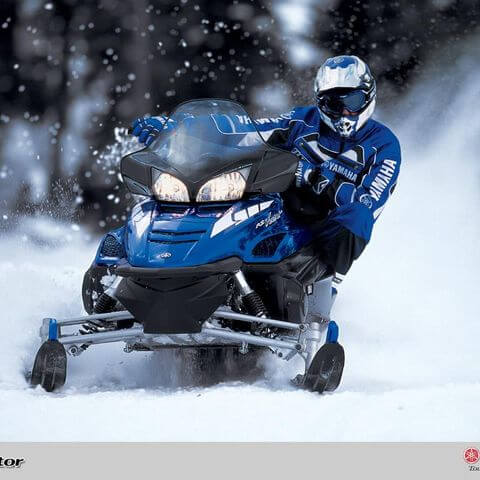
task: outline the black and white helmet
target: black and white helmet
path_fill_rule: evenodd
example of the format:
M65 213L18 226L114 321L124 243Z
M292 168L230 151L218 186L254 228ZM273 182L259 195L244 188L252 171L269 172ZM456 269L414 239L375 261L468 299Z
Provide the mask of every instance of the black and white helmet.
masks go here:
M322 120L334 131L345 138L353 135L363 126L373 113L376 102L376 83L367 64L358 57L344 55L327 59L317 72L314 87L315 96Z

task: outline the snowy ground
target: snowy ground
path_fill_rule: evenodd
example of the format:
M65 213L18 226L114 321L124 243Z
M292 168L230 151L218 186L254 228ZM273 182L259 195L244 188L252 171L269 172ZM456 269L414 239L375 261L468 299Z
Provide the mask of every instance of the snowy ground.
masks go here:
M478 218L480 165L476 156L480 119L478 110L469 112L470 98L475 98L476 81L467 61L463 66L463 86L459 94L452 95L455 78L437 78L434 84L419 85L401 107L402 119L390 122L402 141L405 159L398 189L379 221L372 242L342 285L333 316L341 326L341 340L346 349L347 361L343 382L335 393L321 396L293 389L288 382L296 367L271 357L262 360L265 374L253 379L228 379L217 385L195 385L185 369L189 365L167 354L123 353L121 345L96 346L77 359L69 359L69 377L63 391L53 395L28 388L24 376L30 367L38 344L37 333L41 317L77 315L82 311L80 295L81 278L95 251L96 245L82 241L82 232L68 232L72 239L56 246L39 246L30 224L0 239L0 290L2 333L0 340L0 441L155 441L220 440L431 441L474 441L480 438L480 355L478 347L480 324L477 303L480 294L478 281L480 224ZM438 109L447 94L453 102L447 112ZM451 118L457 120L455 135Z

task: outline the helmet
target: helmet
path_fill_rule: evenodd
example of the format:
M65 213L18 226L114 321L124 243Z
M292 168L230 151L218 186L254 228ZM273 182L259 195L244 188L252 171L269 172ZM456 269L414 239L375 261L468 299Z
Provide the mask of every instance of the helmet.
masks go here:
M346 55L328 58L319 69L315 79L314 90L321 118L332 130L344 137L350 137L358 131L372 115L375 108L376 98L376 83L367 64L358 57Z

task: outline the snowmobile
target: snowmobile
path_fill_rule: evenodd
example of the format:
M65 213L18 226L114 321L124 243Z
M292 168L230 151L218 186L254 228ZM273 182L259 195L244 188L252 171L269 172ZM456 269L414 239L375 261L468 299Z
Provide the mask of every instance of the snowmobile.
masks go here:
M121 178L130 193L144 199L133 207L125 225L108 233L102 238L94 261L84 276L82 297L87 316L65 319L45 318L40 329L42 344L36 356L30 382L51 392L65 385L68 355L76 357L92 345L114 342L125 342L125 351L153 351L166 348L192 348L201 351L224 352L231 348L240 355L267 349L286 361L300 355L306 368L292 380L299 387L318 393L335 390L340 382L344 365L344 349L338 342L339 326L332 320L309 315L307 297L314 294L314 283L332 274L317 256L308 226L300 221L291 199L298 160L292 153L267 145L243 106L235 102L219 99L202 99L181 103L171 114L164 128L149 146L123 157L120 163ZM244 129L230 121L235 115ZM219 364L223 355L215 355Z

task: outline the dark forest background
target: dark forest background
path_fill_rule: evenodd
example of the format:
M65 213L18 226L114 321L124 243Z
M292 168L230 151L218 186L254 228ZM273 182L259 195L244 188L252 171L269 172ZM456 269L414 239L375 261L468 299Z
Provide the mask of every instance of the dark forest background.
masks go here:
M121 221L129 202L119 182L115 165L127 140L124 130L137 116L167 112L179 102L196 97L226 97L242 102L252 114L260 115L278 113L311 101L313 78L316 69L327 56L345 53L358 55L369 63L379 83L379 104L387 109L407 92L426 64L435 65L435 58L454 63L459 48L479 31L480 2L472 0L381 1L377 0L279 0L275 1L165 0L1 0L0 5L0 222L5 224L20 216L39 213L89 223L97 229L108 229Z

